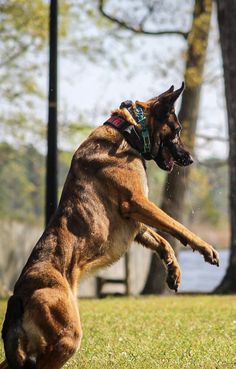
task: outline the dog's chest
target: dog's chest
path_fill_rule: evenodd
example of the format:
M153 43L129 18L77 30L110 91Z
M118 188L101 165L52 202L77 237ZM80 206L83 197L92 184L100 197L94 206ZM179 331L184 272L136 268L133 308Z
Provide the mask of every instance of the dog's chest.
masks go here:
M108 256L111 263L112 263L121 258L131 245L138 231L139 227L138 223L134 221L130 220L125 221L127 222L121 222L123 223L118 222L117 227L113 227L113 229L109 236L109 239L104 246L105 246L107 256Z
M109 255L110 258L113 262L119 259L128 249L131 245L138 232L140 226L139 223L132 219L125 219L121 217L117 214L113 219L112 226L110 225L109 239L105 246L106 251ZM139 178L141 182L143 193L147 198L148 195L148 185L146 173L145 169L143 167L139 167L137 171L139 175Z
M109 239L106 245L106 250L109 254L110 258L113 262L119 259L128 249L131 245L138 232L140 226L139 223L132 219L125 219L121 217L117 214L113 219L112 226L110 226ZM136 168L136 172L139 184L139 189L142 189L143 195L148 197L148 184L146 172L144 167L141 165ZM135 192L135 187L133 189Z

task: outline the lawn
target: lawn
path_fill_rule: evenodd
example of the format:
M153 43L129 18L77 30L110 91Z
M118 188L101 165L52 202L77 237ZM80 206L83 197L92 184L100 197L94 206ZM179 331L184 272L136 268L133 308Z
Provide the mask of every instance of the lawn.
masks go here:
M131 368L140 369L190 369L194 368L201 369L229 369L236 368L236 296L177 296L170 297L126 298L115 298L100 300L80 300L80 309L84 335L80 350L64 368L71 369L127 369ZM2 321L6 302L0 302L0 317ZM0 355L3 356L2 345Z

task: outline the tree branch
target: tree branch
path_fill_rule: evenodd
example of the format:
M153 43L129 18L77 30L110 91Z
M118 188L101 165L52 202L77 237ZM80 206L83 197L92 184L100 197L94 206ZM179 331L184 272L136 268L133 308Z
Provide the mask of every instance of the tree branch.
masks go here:
M20 46L19 50L18 50L0 63L0 68L1 68L6 65L7 65L13 61L21 55L27 51L32 44L33 43L28 43L30 44L27 44Z
M144 30L142 26L136 27L128 24L124 21L118 19L107 13L104 8L104 0L99 0L99 10L100 12L104 17L117 24L122 28L126 29L138 34L151 35L149 36L175 35L179 35L187 39L189 32L185 32L178 30L172 30L156 31L152 31ZM146 20L147 19L142 19L142 25Z
M141 21L140 26L143 28L145 24L145 23L148 19L152 13L154 9L154 5L150 5L152 6L148 6L148 10Z

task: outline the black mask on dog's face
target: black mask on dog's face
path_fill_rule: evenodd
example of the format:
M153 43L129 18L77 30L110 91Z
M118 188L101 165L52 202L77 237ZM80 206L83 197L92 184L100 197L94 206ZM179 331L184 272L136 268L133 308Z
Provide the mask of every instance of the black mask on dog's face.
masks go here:
M173 168L174 164L178 165L179 166L187 166L193 163L193 159L189 152L188 151L184 149L180 140L179 139L180 143L174 143L170 141L165 141L161 142L160 148L158 154L155 158L154 160L160 168L167 171L171 171Z
M180 133L182 128L175 113L174 106L175 102L182 92L184 88L184 82L180 89L174 91L174 86L156 98L149 101L150 105L150 128L152 131L151 138L152 136L152 151L151 155L153 159L161 169L168 171L172 170L174 165L183 166L187 166L193 163L192 155L184 148L180 138Z

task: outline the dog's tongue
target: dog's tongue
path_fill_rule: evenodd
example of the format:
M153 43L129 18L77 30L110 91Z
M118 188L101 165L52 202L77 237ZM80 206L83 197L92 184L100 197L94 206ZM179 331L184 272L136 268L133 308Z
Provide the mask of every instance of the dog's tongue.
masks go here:
M169 149L170 148L165 147L163 150L163 155L165 163L167 169L165 169L171 171L173 169L174 163L174 159Z
M174 160L172 155L167 147L163 147L161 151L155 161L160 168L166 171L171 171L173 168L174 164Z

